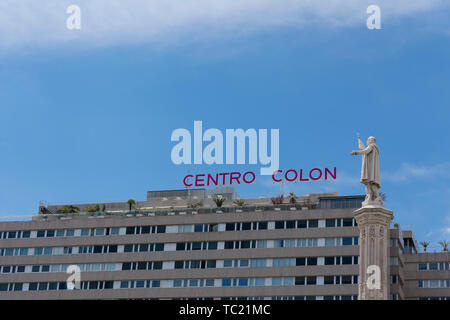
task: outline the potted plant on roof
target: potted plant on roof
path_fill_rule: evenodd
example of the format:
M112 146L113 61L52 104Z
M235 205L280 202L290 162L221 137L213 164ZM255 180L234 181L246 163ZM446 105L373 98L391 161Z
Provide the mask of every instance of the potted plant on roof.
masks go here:
M242 199L236 199L238 200L234 200L233 202L236 206L241 207L245 206L246 204L244 200Z
M282 204L283 202L283 195L282 195L275 197L271 198L272 204Z
M444 252L448 252L448 247L450 243L449 241L443 240L444 241L439 241L439 243L442 247Z

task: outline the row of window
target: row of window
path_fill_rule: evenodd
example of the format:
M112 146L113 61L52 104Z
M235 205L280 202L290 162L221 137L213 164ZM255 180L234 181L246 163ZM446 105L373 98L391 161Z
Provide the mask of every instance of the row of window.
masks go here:
M173 298L170 300L253 300L310 300L358 300L357 295L351 295L333 296L327 295L329 296L279 296L265 297L261 296L251 297L223 297L217 298L210 297L188 298Z
M334 276L282 277L254 278L234 278L212 279L155 280L138 280L116 281L81 281L79 289L84 290L122 289L143 288L156 288L163 287L168 288L191 287L237 287L260 286L287 286L337 284L358 284L358 275L349 275L347 276ZM0 291L36 291L59 290L67 290L67 282L31 282L29 283L0 283Z
M418 287L421 288L450 288L450 280L419 280L418 283Z
M448 262L434 262L430 263L419 263L418 265L418 269L421 270L450 270L450 263Z
M355 265L359 263L359 256L334 256L332 257L310 257L288 258L258 259L222 260L197 260L159 261L142 261L134 262L110 263L78 264L81 272L111 271L126 270L150 270L173 269L194 269L217 268L269 267L315 266L318 265ZM0 266L0 273L6 274L11 273L57 272L66 272L69 264L55 264L53 265L26 265Z
M99 236L118 235L122 234L131 235L147 234L166 233L168 227L164 225L156 226L133 226L125 227L70 229L61 229L14 231L0 231L0 239L37 238L69 237L78 236ZM269 222L265 221L261 222L248 222L226 223L224 230L229 231L263 230L272 229L316 228L321 227L352 227L356 226L356 220L353 218L338 218L334 219L319 220L315 219L307 220L291 220L270 222L275 225L270 227ZM219 224L193 224L191 225L180 225L170 226L172 232L219 232ZM319 221L324 221L323 225ZM124 232L119 231L124 228Z
M50 247L28 248L0 248L0 256L16 256L39 255L81 254L99 254L123 252L137 252L168 251L175 250L179 251L202 250L218 250L220 242L181 242L173 244L167 243L151 243L118 245L97 245L74 247ZM358 237L340 237L338 238L308 238L296 239L274 240L253 240L225 241L223 248L228 249L266 248L300 247L337 246L358 245Z

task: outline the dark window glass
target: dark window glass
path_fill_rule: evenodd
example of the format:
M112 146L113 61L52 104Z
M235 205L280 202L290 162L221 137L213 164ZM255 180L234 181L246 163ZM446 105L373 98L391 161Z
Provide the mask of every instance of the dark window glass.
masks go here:
M344 218L343 221L343 227L348 227L353 225L353 218Z
M427 270L427 264L425 263L419 263L419 270Z
M307 260L307 265L317 265L317 257L309 257Z
M135 234L135 227L126 227L126 233L127 235L131 234Z
M184 251L186 247L186 243L182 242L178 243L176 245L176 250L179 251Z
M164 251L164 243L158 243L156 244L155 245L155 251Z
M305 220L300 220L298 221L297 222L297 228L306 228L307 226L307 221Z
M284 229L284 226L285 222L283 221L276 221L275 224L275 229Z
M296 258L296 266L305 266L306 262L306 258L302 257L303 258Z
M113 287L113 281L105 281L104 288L105 289L112 289Z
M25 266L18 266L17 268L17 272L24 272L25 270Z
M116 245L109 245L109 252L112 253L116 253L118 248L118 246Z
M8 232L8 238L16 238L16 232Z
M216 268L216 260L208 260L206 264L207 266L207 268Z
M122 270L131 270L131 262L124 262L122 265Z
M308 228L317 228L318 226L318 220L309 220Z
M138 264L137 269L140 270L146 270L147 268L147 262L138 262Z
M124 252L132 252L133 250L133 246L132 244L128 244L124 246Z
M334 276L325 276L324 279L324 283L325 285L330 284L334 284Z
M150 226L142 226L141 230L141 234L149 234L150 232Z
M55 233L55 230L47 230L47 235L45 236L50 237L54 237Z
M65 282L59 282L58 289L61 290L66 290L67 288L67 283Z
M232 241L225 241L224 248L227 249L233 249L233 246L234 242Z
M166 226L164 225L159 225L161 226L157 226L157 233L165 233L166 231Z
M212 232L217 232L218 230L218 224L210 224L209 226L209 230L207 231Z
M325 265L334 265L335 258L333 257L325 257Z
M242 230L251 230L251 222L245 222L243 223L242 224Z
M312 277L307 277L307 279L306 284L309 285L316 285L316 277L314 276Z
M140 244L139 247L139 252L147 252L149 248L149 244Z
M153 268L154 270L158 270L162 269L163 262L161 261L157 261L153 262Z
M40 282L38 286L38 290L47 290L48 284L47 282Z
M29 291L33 291L37 290L38 286L38 283L34 282L35 283L29 283Z
M305 283L305 277L295 277L295 285L304 285Z
M155 288L159 288L160 286L160 280L153 280L152 283L152 287Z
M192 250L201 250L201 247L202 243L200 242L193 242L192 245Z
M342 264L346 265L351 264L352 264L352 256L343 256L342 259Z
M203 225L201 224L197 224L195 225L194 226L194 232L202 232L203 230Z
M175 261L175 269L183 269L184 267L184 261Z
M352 282L352 276L342 276L342 284L351 284Z
M268 222L259 222L258 225L258 230L266 230L268 227Z
M22 234L22 238L29 238L30 236L30 231L23 231Z
M326 227L335 227L336 225L336 220L334 219L326 219Z
M250 248L250 241L248 240L245 240L241 241L241 249Z
M102 246L94 246L93 254L94 253L102 253Z
M50 267L48 266L50 265L43 265L41 269L41 272L49 272Z
M38 230L37 235L37 237L45 237L45 230Z
M235 229L235 223L227 223L226 226L226 231L234 231Z
M350 237L344 237L343 240L343 245L352 245L352 239L354 238Z
M89 289L94 290L98 289L98 283L99 285L98 281L90 281L89 284Z
M436 263L429 263L429 270L438 270L438 264Z
M40 268L40 266L38 265L34 265L36 266L32 266L32 272L39 272Z
M217 250L217 242L208 242L208 250Z
M14 286L13 290L16 291L22 291L23 287L23 283L15 283Z
M4 266L2 272L3 273L10 273L11 269L11 266Z
M291 221L293 220L289 221L286 221L286 229L291 229L295 228L295 221Z

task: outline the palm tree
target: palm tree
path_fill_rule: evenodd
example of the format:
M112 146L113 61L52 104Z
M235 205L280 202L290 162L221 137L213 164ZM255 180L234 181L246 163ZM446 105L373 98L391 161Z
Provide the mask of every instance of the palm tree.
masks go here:
M222 207L223 203L225 202L225 198L224 198L221 196L217 196L217 197L212 200L215 202L215 203L217 207Z
M439 241L439 244L443 247L443 251L449 252L448 251L448 247L450 243L449 241L443 240L444 241Z
M240 207L245 206L245 201L242 199L238 199L233 202L235 205Z
M424 252L428 251L427 250L428 245L429 247L429 242L423 241L419 243L423 246L424 249Z
M130 198L127 202L129 205L129 211L131 211L132 206L136 204L135 200L131 199Z

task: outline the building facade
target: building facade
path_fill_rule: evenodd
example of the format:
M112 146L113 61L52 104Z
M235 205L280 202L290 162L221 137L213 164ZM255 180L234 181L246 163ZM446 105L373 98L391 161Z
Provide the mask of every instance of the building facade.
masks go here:
M314 300L356 300L358 295L359 269L359 232L353 212L360 207L365 196L338 196L334 194L313 194L305 198L297 198L296 203L273 204L272 199L249 199L239 206L227 199L222 207L217 208L212 199L203 196L201 206L183 197L161 199L157 193L149 193L147 201L139 202L130 210L128 203L85 204L75 205L81 212L71 213L60 213L63 206L40 206L39 214L30 221L0 222L0 299L228 299L269 300L273 299ZM390 243L389 258L390 299L450 299L450 256L448 252L432 253L418 253L417 243L411 230L403 230L397 225L389 230ZM80 286L73 290L67 289L70 265L78 265L80 272Z

